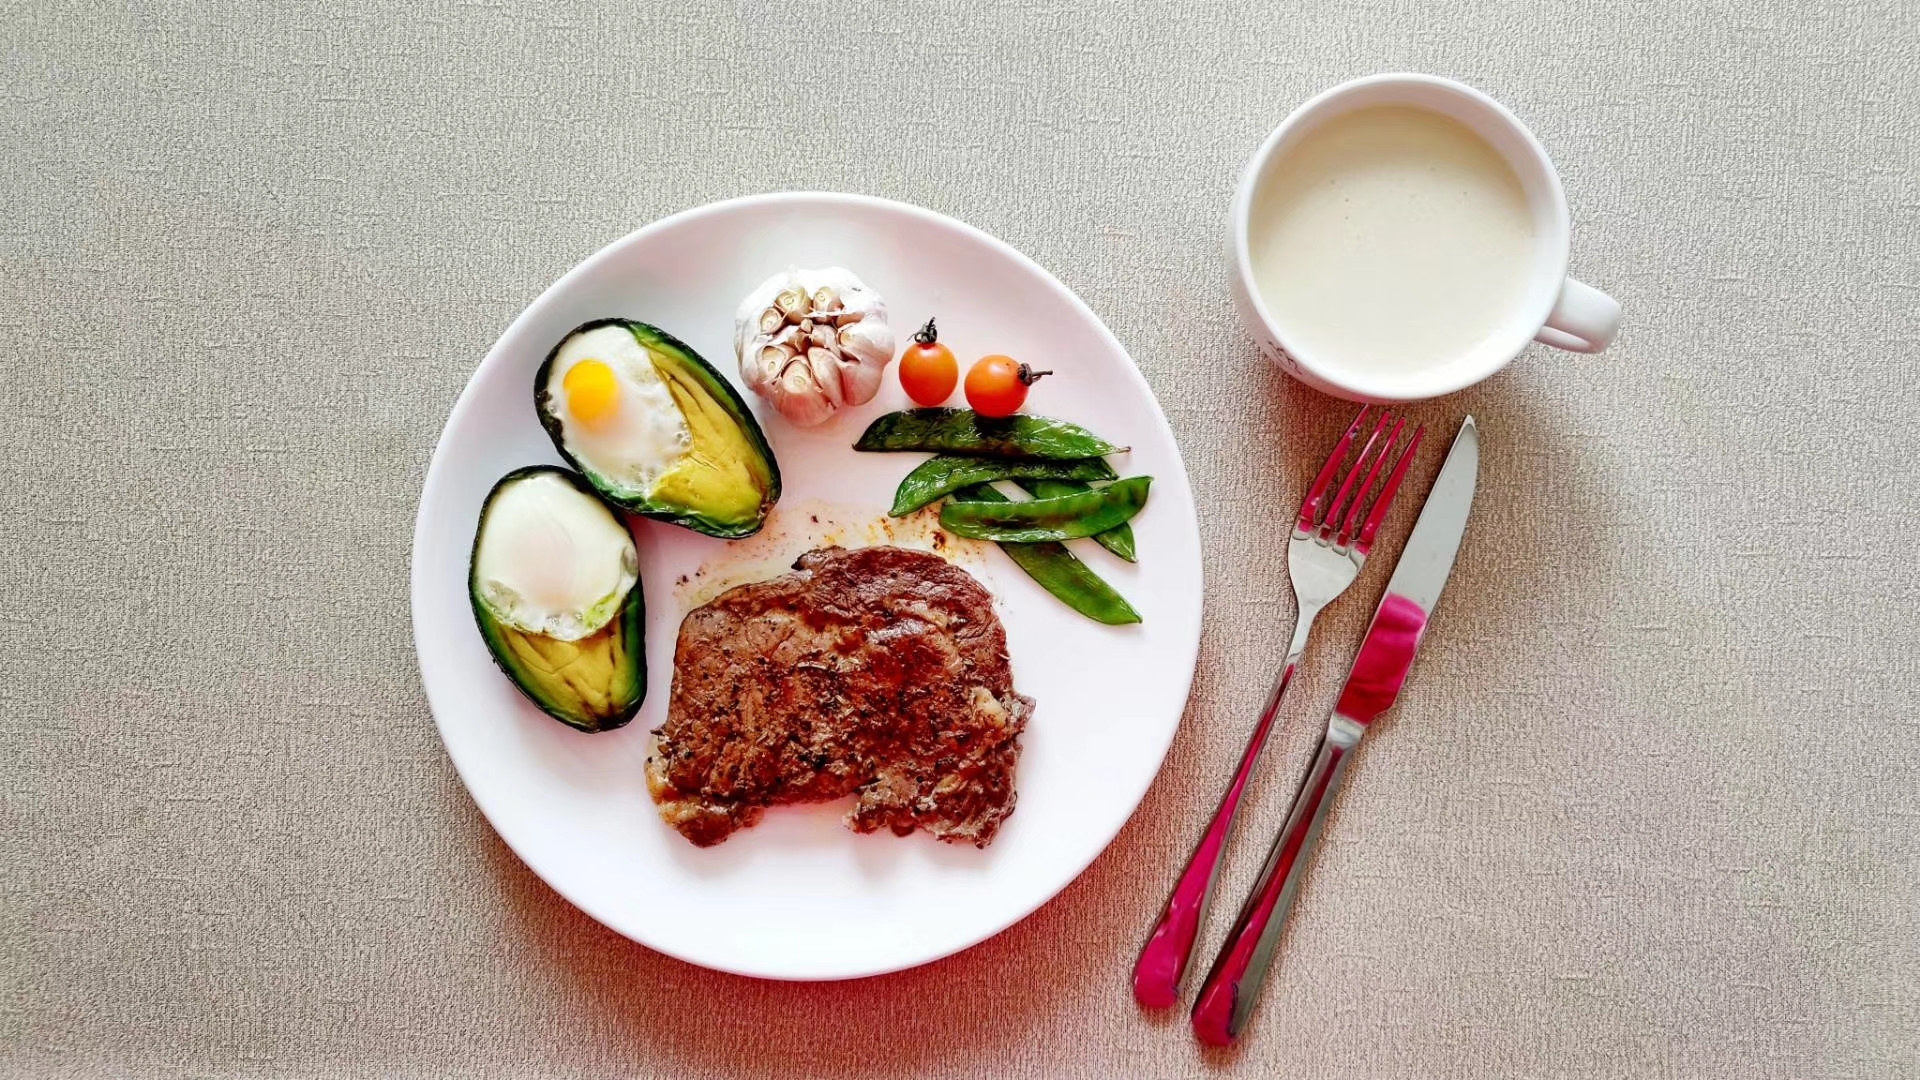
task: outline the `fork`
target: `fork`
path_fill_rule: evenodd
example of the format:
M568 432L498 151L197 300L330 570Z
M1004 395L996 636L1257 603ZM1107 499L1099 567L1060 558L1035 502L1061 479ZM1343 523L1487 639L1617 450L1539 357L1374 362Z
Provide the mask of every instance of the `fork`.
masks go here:
M1200 925L1204 921L1243 796L1319 613L1349 587L1358 576L1422 437L1423 429L1416 426L1410 439L1395 453L1407 423L1382 410L1365 442L1334 489L1334 482L1366 423L1372 407L1363 407L1344 433L1307 492L1287 547L1288 569L1299 612L1286 659L1220 805L1172 891L1165 908L1136 962L1133 977L1134 996L1143 1007L1166 1008L1176 1004ZM1376 492L1373 487L1385 468L1387 478Z

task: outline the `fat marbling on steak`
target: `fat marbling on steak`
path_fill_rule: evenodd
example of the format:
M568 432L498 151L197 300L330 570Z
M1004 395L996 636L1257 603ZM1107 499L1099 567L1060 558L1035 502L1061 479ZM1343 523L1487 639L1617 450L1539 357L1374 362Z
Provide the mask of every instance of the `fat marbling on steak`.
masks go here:
M756 822L766 806L856 796L846 824L856 832L925 830L941 840L986 846L1015 805L1014 770L1032 701L1014 692L1004 630L993 611L991 596L970 574L929 553L892 547L832 548L803 554L788 575L731 589L685 616L677 640L669 711L646 767L649 789L664 819L696 845L709 846Z

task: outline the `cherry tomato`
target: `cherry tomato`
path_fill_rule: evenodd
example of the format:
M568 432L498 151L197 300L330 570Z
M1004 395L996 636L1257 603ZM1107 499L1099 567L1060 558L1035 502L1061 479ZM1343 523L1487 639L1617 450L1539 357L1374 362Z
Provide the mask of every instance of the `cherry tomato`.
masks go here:
M937 406L948 399L958 383L958 366L954 354L947 346L938 342L934 320L930 319L914 336L900 359L899 376L903 389L912 400L921 406Z
M1017 362L1010 357L996 354L983 357L969 369L965 384L966 399L976 412L987 417L1004 417L1018 411L1024 403L1032 383L1052 372L1033 370L1029 365Z

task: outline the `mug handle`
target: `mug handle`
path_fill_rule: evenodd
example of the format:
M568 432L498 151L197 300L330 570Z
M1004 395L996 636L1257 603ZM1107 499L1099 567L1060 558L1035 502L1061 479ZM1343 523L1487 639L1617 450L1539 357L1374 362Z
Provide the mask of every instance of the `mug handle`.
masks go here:
M1621 314L1620 303L1606 294L1568 276L1558 299L1541 330L1535 336L1535 340L1556 348L1583 353L1597 353L1607 348L1618 332Z

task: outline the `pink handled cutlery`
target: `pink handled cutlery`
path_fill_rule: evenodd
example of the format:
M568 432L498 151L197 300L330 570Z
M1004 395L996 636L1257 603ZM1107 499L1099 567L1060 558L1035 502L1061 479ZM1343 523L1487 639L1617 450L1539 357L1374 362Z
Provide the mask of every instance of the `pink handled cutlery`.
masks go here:
M1395 702L1456 558L1477 489L1479 439L1472 416L1465 419L1395 567L1310 766L1258 878L1200 992L1191 1019L1196 1034L1205 1044L1227 1045L1239 1036L1248 1022L1313 849L1355 749L1371 723Z
M1371 408L1363 408L1346 430L1308 490L1288 544L1288 569L1299 612L1286 658L1225 795L1176 884L1134 967L1133 984L1136 1001L1150 1009L1174 1006L1199 929L1205 917L1243 795L1320 611L1345 591L1358 576L1421 439L1423 431L1416 427L1403 443L1406 422L1381 411L1351 464L1346 459L1367 426Z

